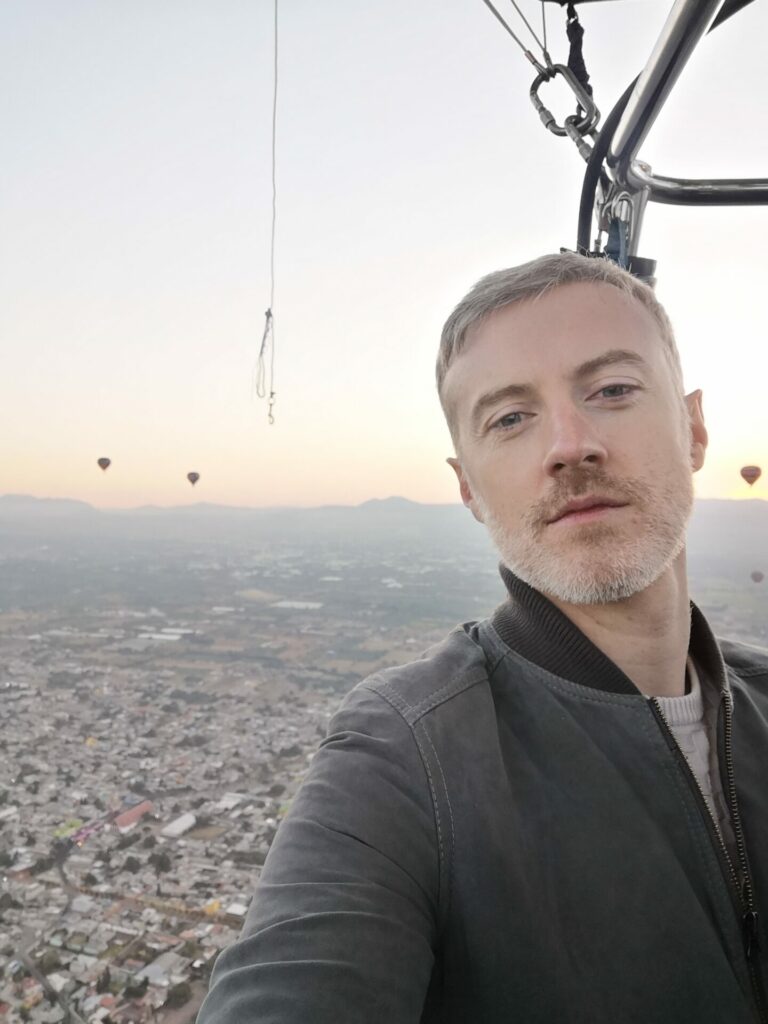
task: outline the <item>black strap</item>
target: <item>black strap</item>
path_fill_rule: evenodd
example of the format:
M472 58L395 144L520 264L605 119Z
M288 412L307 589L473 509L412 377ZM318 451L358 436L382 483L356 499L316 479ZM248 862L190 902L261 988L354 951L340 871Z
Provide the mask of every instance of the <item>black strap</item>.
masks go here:
M628 253L627 224L617 218L613 217L610 222L605 251L607 257L624 269L628 269Z
M590 77L585 65L582 48L584 29L580 22L574 3L570 1L567 6L567 34L570 44L570 48L567 66L588 94L592 97L593 91L589 81Z

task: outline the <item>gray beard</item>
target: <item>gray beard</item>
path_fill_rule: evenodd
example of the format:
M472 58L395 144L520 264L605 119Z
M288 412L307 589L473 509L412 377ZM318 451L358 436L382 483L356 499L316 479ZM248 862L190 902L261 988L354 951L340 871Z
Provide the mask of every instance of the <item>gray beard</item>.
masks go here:
M480 504L484 522L504 564L517 576L536 590L571 605L596 605L613 603L629 598L653 584L678 557L685 546L687 524L693 507L693 483L690 467L685 467L687 486L679 481L671 494L668 489L654 495L645 494L642 502L634 500L635 495L627 495L631 506L616 516L641 516L646 521L633 530L625 523L597 522L571 526L572 536L569 547L565 538L559 539L561 552L537 539L539 533L550 527L540 523L533 525L525 524L517 531L511 532L487 509Z

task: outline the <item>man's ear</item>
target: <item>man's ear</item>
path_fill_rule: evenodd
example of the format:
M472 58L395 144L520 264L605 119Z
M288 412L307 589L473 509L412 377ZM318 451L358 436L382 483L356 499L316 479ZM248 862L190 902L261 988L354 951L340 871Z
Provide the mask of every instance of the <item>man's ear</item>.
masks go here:
M689 419L691 462L694 473L702 468L708 443L708 433L704 421L702 403L703 392L699 389L685 397Z
M457 477L462 502L472 513L474 517L478 522L483 523L484 521L468 480L462 469L461 465L458 459L454 457L450 457L445 460L453 469Z

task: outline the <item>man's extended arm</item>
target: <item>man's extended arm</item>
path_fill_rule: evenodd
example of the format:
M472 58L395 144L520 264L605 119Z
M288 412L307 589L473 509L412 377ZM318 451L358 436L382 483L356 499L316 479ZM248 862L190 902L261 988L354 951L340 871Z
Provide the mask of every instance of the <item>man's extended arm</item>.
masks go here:
M379 695L361 686L353 691L338 710L270 849L241 938L218 958L212 977L211 988L198 1017L198 1024L340 1024L348 1022L418 1024L432 971L437 909L439 868L434 813L427 776L413 734L401 716Z

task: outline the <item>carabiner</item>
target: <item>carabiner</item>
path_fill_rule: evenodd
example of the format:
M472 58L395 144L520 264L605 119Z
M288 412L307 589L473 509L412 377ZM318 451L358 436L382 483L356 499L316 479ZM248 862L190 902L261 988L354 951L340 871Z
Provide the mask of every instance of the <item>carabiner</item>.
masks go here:
M554 78L559 74L564 78L577 100L580 113L569 119L580 136L588 134L596 125L600 117L600 113L592 98L582 86L573 73L566 65L555 64L538 74L530 88L530 98L544 126L555 135L564 136L570 134L565 125L558 124L555 117L542 101L538 94L541 84Z

